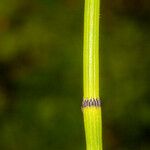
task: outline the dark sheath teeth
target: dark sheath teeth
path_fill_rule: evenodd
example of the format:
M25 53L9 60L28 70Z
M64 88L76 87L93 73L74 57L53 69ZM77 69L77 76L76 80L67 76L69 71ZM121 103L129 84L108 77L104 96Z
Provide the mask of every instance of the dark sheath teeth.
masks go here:
M89 107L101 107L101 100L100 99L96 99L92 98L90 99L84 99L82 103L82 108Z

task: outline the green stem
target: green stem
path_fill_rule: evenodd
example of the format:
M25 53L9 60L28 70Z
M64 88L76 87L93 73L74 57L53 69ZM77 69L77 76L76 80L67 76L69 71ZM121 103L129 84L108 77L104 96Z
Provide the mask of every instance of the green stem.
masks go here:
M84 84L84 103L86 99L87 100L89 101L99 99L99 18L100 4L100 0L85 0L84 22L84 45L83 60L83 64ZM83 107L84 125L85 129L86 141L86 149L89 150L102 150L102 130L101 107L99 107L92 105L94 106L88 107Z
M91 108L85 108L83 109L84 119L85 132L86 138L86 150L102 150L102 132L101 115L101 109L99 108L89 107Z
M84 65L84 97L88 98L95 97L99 97L99 4L100 6L99 1L101 0L85 0L84 25L84 59L83 57Z

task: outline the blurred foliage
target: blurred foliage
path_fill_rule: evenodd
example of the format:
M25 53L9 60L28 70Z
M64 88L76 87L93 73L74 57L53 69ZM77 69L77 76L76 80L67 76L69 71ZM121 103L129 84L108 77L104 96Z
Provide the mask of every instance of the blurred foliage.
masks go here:
M83 29L83 11L84 1L74 0L0 0L0 149L3 150L61 150L77 150L85 149L82 113L80 107L82 99L82 61ZM133 149L140 150L150 150L149 138L150 132L150 118L149 101L150 95L149 78L150 74L149 70L150 62L150 45L149 38L150 32L149 28L150 24L150 1L146 0L113 0L102 1L101 6L101 34L100 38L101 44L101 93L103 101L103 128L104 150L129 150Z

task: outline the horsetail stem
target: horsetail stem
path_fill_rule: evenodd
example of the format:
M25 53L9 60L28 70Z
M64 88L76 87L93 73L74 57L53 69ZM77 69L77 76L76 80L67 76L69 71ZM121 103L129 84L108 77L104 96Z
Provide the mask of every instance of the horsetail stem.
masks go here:
M100 4L100 0L85 0L84 21L84 41L83 62L83 75L84 81L83 93L84 91L82 109L83 111L84 123L86 139L86 150L102 150L102 131L101 110L101 102L99 98L99 18Z

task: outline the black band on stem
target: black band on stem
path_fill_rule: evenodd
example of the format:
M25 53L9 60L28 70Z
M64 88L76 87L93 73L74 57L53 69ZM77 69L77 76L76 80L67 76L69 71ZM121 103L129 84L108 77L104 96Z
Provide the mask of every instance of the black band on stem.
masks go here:
M101 100L96 98L97 99L94 98L90 98L92 99L84 99L82 103L82 108L91 107L101 107Z

